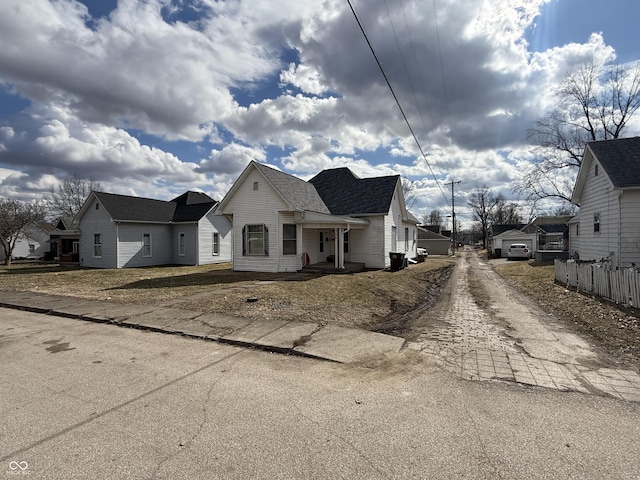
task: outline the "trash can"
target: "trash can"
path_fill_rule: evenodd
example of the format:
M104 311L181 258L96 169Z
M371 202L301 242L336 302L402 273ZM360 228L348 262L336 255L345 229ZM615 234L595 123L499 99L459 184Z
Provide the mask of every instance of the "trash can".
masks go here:
M401 269L403 265L405 253L395 252L391 252L389 253L390 261L390 270L393 271L397 271Z

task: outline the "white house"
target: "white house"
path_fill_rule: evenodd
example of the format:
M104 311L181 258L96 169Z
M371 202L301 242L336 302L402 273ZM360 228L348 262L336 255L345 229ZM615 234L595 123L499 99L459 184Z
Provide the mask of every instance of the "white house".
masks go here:
M232 260L232 229L228 219L215 213L216 202L204 193L188 192L170 201L166 201L92 191L76 218L80 231L79 257L81 265L99 268L118 268L173 264L182 265L198 265L228 262Z
M640 265L640 137L629 138L591 142L587 144L572 195L572 202L580 207L579 214L570 221L570 251L578 253L580 259L589 260L610 259L612 267L625 268L634 263Z
M232 219L234 244L233 262L234 270L276 272L297 271L310 264L329 262L337 269L344 268L346 262L359 263L368 268L384 268L390 265L390 252L404 253L408 257L416 256L418 221L406 210L400 177L394 176L360 179L347 168L324 170L308 182L252 160L220 203L217 212Z
M49 247L49 231L52 230L52 226L46 223L30 224L17 238L11 255L12 259L22 259L29 258L38 259L44 257ZM4 262L5 258L5 250L0 245L0 262Z

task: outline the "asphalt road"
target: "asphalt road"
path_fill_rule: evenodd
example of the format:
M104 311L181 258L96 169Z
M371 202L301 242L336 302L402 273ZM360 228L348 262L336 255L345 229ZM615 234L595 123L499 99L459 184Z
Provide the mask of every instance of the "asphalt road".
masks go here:
M179 337L16 311L0 309L0 474L9 478L94 479L268 478L273 479L391 479L424 478L453 479L640 479L640 415L638 404L596 396L525 387L514 384L462 381L428 363L428 357L409 351L392 358L372 359L368 364L348 366L255 351Z

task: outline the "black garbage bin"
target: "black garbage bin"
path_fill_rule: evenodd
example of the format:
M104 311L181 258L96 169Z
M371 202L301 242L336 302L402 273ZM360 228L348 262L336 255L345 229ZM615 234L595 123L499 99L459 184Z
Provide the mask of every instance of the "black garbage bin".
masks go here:
M389 253L390 261L390 270L392 271L396 271L400 270L403 266L404 258L405 254L404 253L396 252L391 252Z

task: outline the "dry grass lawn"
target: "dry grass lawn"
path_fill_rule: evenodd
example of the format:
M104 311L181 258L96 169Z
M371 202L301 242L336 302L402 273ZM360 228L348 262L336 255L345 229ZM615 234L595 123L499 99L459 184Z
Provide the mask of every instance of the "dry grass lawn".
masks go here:
M455 260L448 257L431 257L427 261L397 272L373 271L345 275L273 274L232 271L230 264L189 267L162 267L100 270L62 267L58 265L18 265L0 269L0 290L17 290L69 296L88 299L110 300L122 303L155 304L207 312L260 319L283 319L315 322L375 330L378 325L387 323L391 317L405 313L424 303L425 296L431 285L453 266Z

